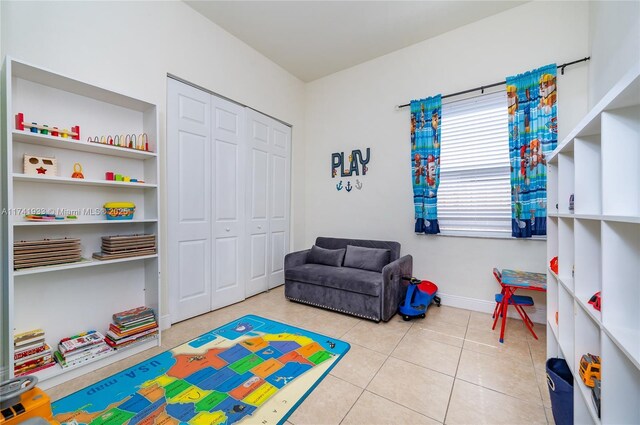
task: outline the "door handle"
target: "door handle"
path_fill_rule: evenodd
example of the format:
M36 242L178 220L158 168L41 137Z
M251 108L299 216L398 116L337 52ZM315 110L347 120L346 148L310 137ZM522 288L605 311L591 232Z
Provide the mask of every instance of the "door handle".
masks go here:
M227 228L224 229L226 230L224 231L229 232L231 229L227 227Z
M262 226L260 225L257 226L258 229L262 229Z

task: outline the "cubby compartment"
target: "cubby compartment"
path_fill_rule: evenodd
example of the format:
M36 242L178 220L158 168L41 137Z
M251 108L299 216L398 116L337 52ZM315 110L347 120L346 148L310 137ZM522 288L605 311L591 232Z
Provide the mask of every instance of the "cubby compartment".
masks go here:
M561 214L567 214L575 212L570 209L571 198L574 194L575 190L574 159L574 151L566 152L562 151L558 156L558 204L558 212Z
M575 340L574 369L575 373L574 392L581 392L588 410L595 424L599 422L599 417L591 396L592 390L583 381L580 376L580 362L583 355L588 354L592 354L601 357L601 332L599 324L594 321L582 308L576 308L575 321Z
M610 111L602 113L602 134L603 214L613 216L636 217L640 215L640 161L640 106L634 106Z
M572 291L574 290L573 282L574 258L574 222L573 218L559 218L558 227L559 250L558 255L558 276L562 283Z
M562 357L562 353L560 349L559 344L557 332L557 326L554 334L551 323L547 322L547 358L555 358Z
M549 216L547 219L547 265L554 257L558 256L558 217L553 217Z
M602 171L601 168L601 148L599 135L595 135L576 139L574 146L575 189L574 205L576 214L591 215L598 215L602 213L601 200Z
M547 317L548 325L550 326L553 333L556 338L558 337L558 325L556 321L556 315L558 312L558 308L559 304L558 302L559 292L558 288L559 284L556 278L552 275L548 274L547 279Z
M589 425L596 424L593 419L589 411L589 407L580 392L574 390L574 424L579 425ZM576 384L574 383L574 389Z
M559 211L558 206L558 186L559 182L557 157L554 157L553 160L549 161L547 167L547 210L550 215L558 214Z
M599 220L577 219L574 221L575 243L575 258L574 291L577 301L582 304L592 317L599 322L601 321L601 312L588 302L596 293L602 291L602 268L601 245L601 223Z
M631 223L609 222L604 222L602 229L602 317L603 323L613 336L624 348L627 353L637 365L640 364L640 225Z
M601 391L602 395L601 408L601 418L603 424L625 424L634 425L640 423L640 371L637 364L634 365L612 340L605 334L602 339L602 376Z
M574 358L574 304L572 295L563 287L561 285L558 290L559 294L558 303L559 301L559 313L558 317L559 333L558 333L560 345L563 355L572 371L575 377L574 362L570 360Z

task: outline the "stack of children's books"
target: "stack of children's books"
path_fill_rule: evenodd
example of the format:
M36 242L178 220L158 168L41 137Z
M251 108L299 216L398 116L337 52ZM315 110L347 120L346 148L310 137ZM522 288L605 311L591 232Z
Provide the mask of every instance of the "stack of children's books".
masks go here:
M14 335L14 374L16 377L33 373L49 368L55 364L50 346L46 344L44 331L41 329L36 329Z
M133 309L113 314L113 323L109 327L107 334L106 341L109 346L115 349L120 349L141 341L156 338L158 334L158 324L156 320L155 314L152 308L142 306Z
M62 339L58 345L58 350L54 354L56 361L64 368L81 364L105 355L112 351L110 347L105 343L103 334L94 330L71 337Z

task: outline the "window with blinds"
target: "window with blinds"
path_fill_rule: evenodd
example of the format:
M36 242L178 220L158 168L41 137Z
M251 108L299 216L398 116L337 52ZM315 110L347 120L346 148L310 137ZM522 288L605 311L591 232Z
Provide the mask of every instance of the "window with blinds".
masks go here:
M486 236L498 236L509 237L511 233L511 206L507 103L506 92L500 92L465 100L442 104L440 168L440 183L438 191L438 217L441 233L447 235Z

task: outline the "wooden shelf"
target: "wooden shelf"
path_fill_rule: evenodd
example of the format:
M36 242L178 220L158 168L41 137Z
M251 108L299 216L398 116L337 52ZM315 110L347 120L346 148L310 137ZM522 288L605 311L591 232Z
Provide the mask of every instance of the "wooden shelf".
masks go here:
M96 143L57 137L18 130L13 130L13 138L14 142L24 143L60 149L65 149L119 157L138 159L153 159L157 157L156 153Z
M157 188L157 184L122 182L118 181L102 180L80 179L67 177L35 175L29 175L17 173L13 173L13 178L14 182L48 183L49 184L62 184L92 186L101 186L122 187L140 189Z
M114 220L99 219L95 220L77 220L55 221L18 221L13 223L13 226L18 227L45 226L54 226L77 225L99 225L126 224L155 223L159 221L156 219L143 219L121 220Z
M157 253L152 255L148 255L101 261L102 260L88 259L84 259L79 262L50 266L34 267L25 269L15 270L12 272L15 277L21 276L67 270L82 268L129 262L149 259L158 257Z

